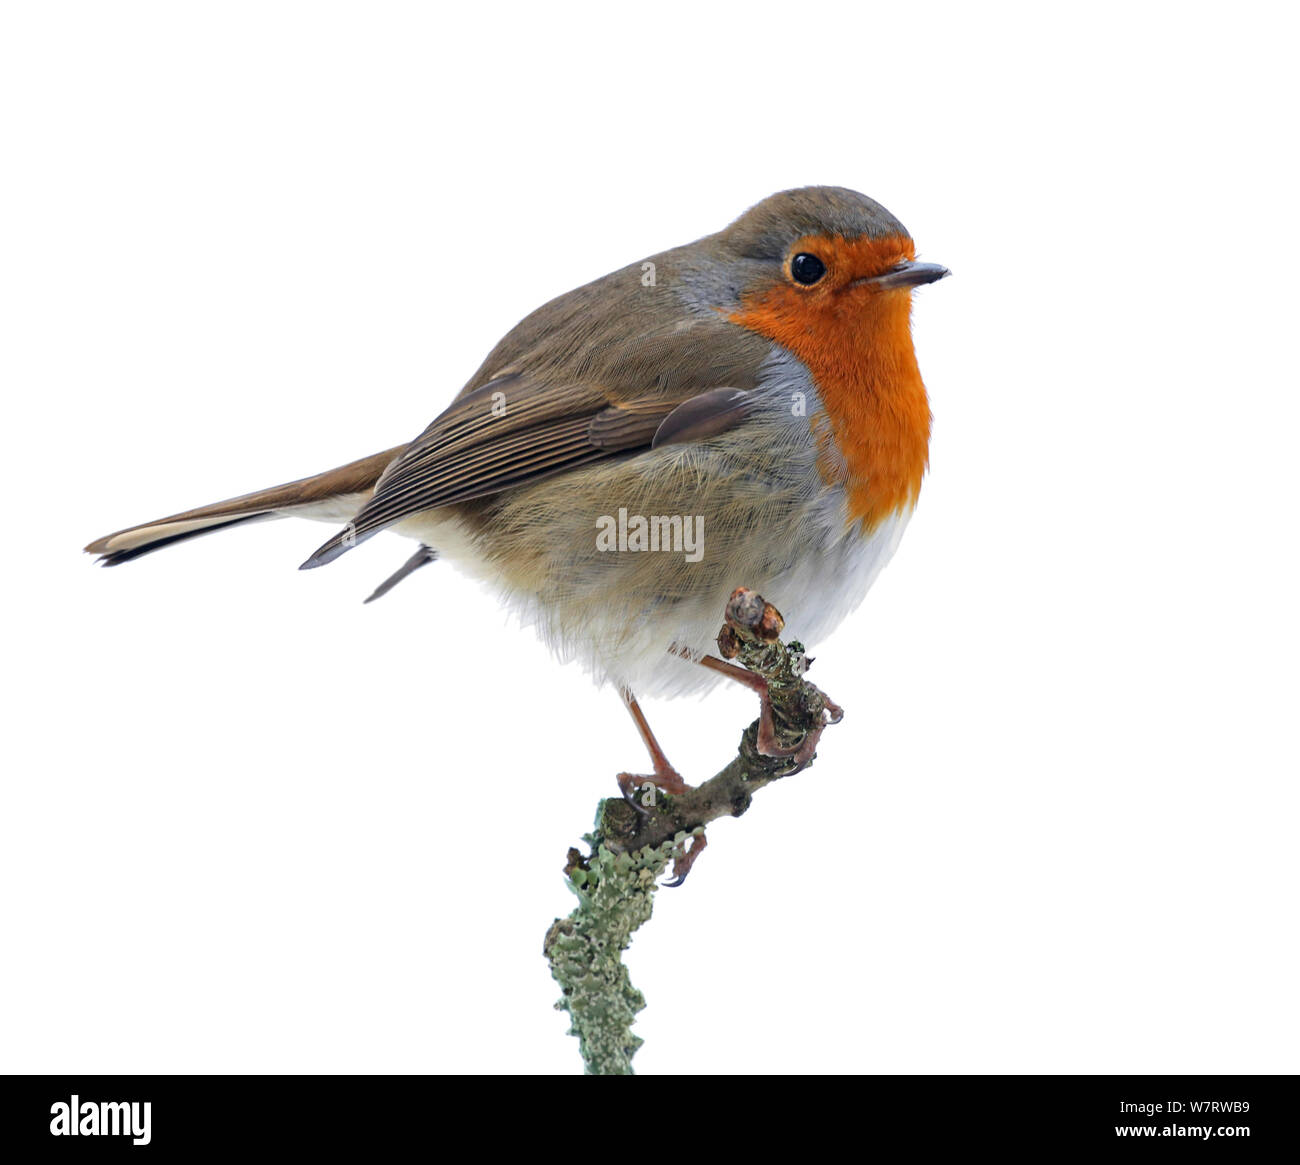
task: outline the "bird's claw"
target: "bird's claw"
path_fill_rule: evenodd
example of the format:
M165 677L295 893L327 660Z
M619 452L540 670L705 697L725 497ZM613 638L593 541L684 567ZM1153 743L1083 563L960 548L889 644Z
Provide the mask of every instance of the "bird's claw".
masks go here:
M634 774L624 773L619 773L616 779L623 799L644 821L649 819L651 813L639 803L638 795L643 778Z
M769 695L765 690L760 693L761 702L759 726L755 747L761 756L777 759L790 757L794 759L796 767L788 776L801 771L813 758L822 733L828 725L839 723L843 718L843 709L822 694L824 703L824 717L819 724L806 732L798 744L788 746L778 743Z
M708 843L703 828L699 827L689 838L689 848L683 843L682 849L674 858L672 872L674 876L672 880L660 884L667 888L681 887L695 862Z
M619 773L616 779L624 800L635 809L642 818L650 817L648 806L653 806L658 792L670 795L681 795L691 788L674 768L666 767L663 771L652 774Z

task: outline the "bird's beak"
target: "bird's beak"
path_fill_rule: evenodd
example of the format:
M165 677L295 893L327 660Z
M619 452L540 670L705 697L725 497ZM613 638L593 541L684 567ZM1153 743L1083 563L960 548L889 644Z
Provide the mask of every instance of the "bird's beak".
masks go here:
M950 271L939 264L911 261L903 261L884 273L855 280L848 286L865 284L881 290L888 290L914 287L935 282L949 275Z

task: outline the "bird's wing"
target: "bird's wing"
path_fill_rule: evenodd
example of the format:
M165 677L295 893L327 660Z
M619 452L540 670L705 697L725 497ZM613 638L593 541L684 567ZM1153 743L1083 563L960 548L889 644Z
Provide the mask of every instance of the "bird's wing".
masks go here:
M378 531L416 513L497 493L593 462L650 448L654 445L704 439L742 421L749 392L736 388L659 390L620 399L594 385L579 383L559 386L532 381L522 374L511 373L489 381L456 399L382 474L372 495L348 526L320 547L302 566L308 568L326 564Z
M628 456L652 447L661 426L690 401L698 402L668 426L672 441L701 439L744 418L736 399L717 390L753 390L772 348L772 342L712 311L686 310L674 287L690 282L674 251L656 257L659 281L646 287L637 263L563 295L524 319L502 339L458 396L381 475L373 494L347 527L317 550L302 566L321 566L383 528L418 513L500 492L608 458Z

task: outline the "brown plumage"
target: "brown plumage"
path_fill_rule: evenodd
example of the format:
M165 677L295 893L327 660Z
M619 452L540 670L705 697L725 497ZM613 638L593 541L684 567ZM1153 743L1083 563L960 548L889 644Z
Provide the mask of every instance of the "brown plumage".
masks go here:
M113 563L209 530L266 516L299 515L344 525L302 565L319 567L386 527L417 540L491 585L557 649L625 690L667 693L701 687L714 677L680 658L709 650L722 604L737 584L753 587L793 614L792 632L809 643L826 633L860 599L897 544L924 472L930 412L910 344L910 290L947 272L915 261L912 240L890 212L857 192L819 186L772 196L717 234L630 265L552 300L509 331L447 408L411 443L318 476L118 532L87 547ZM612 553L600 534L632 515L674 535L699 532L701 545L643 554L623 535ZM395 579L432 559L421 549Z
M347 497L368 497L383 471L405 447L399 446L319 474L185 511L121 530L97 539L85 547L86 552L101 555L101 565L116 565L171 544L246 522L288 516L319 506L328 509Z

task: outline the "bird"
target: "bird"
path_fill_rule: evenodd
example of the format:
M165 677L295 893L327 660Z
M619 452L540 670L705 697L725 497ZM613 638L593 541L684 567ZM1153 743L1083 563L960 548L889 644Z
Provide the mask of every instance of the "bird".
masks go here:
M894 215L866 195L842 187L808 186L767 196L719 232L628 265L547 302L507 332L447 407L413 440L324 472L120 530L85 547L111 567L194 537L258 521L298 517L342 525L300 568L320 568L385 530L416 540L419 548L367 601L443 558L486 585L565 661L578 661L598 684L615 686L642 736L655 772L644 777L669 794L688 787L656 741L637 698L702 694L727 676L750 684L761 698L759 751L773 757L796 751L774 740L762 679L715 656L719 612L739 583L779 601L801 643L818 644L859 604L900 543L928 468L931 410L911 336L912 292L950 274L944 266L917 260L913 238ZM809 760L807 740L794 759Z

